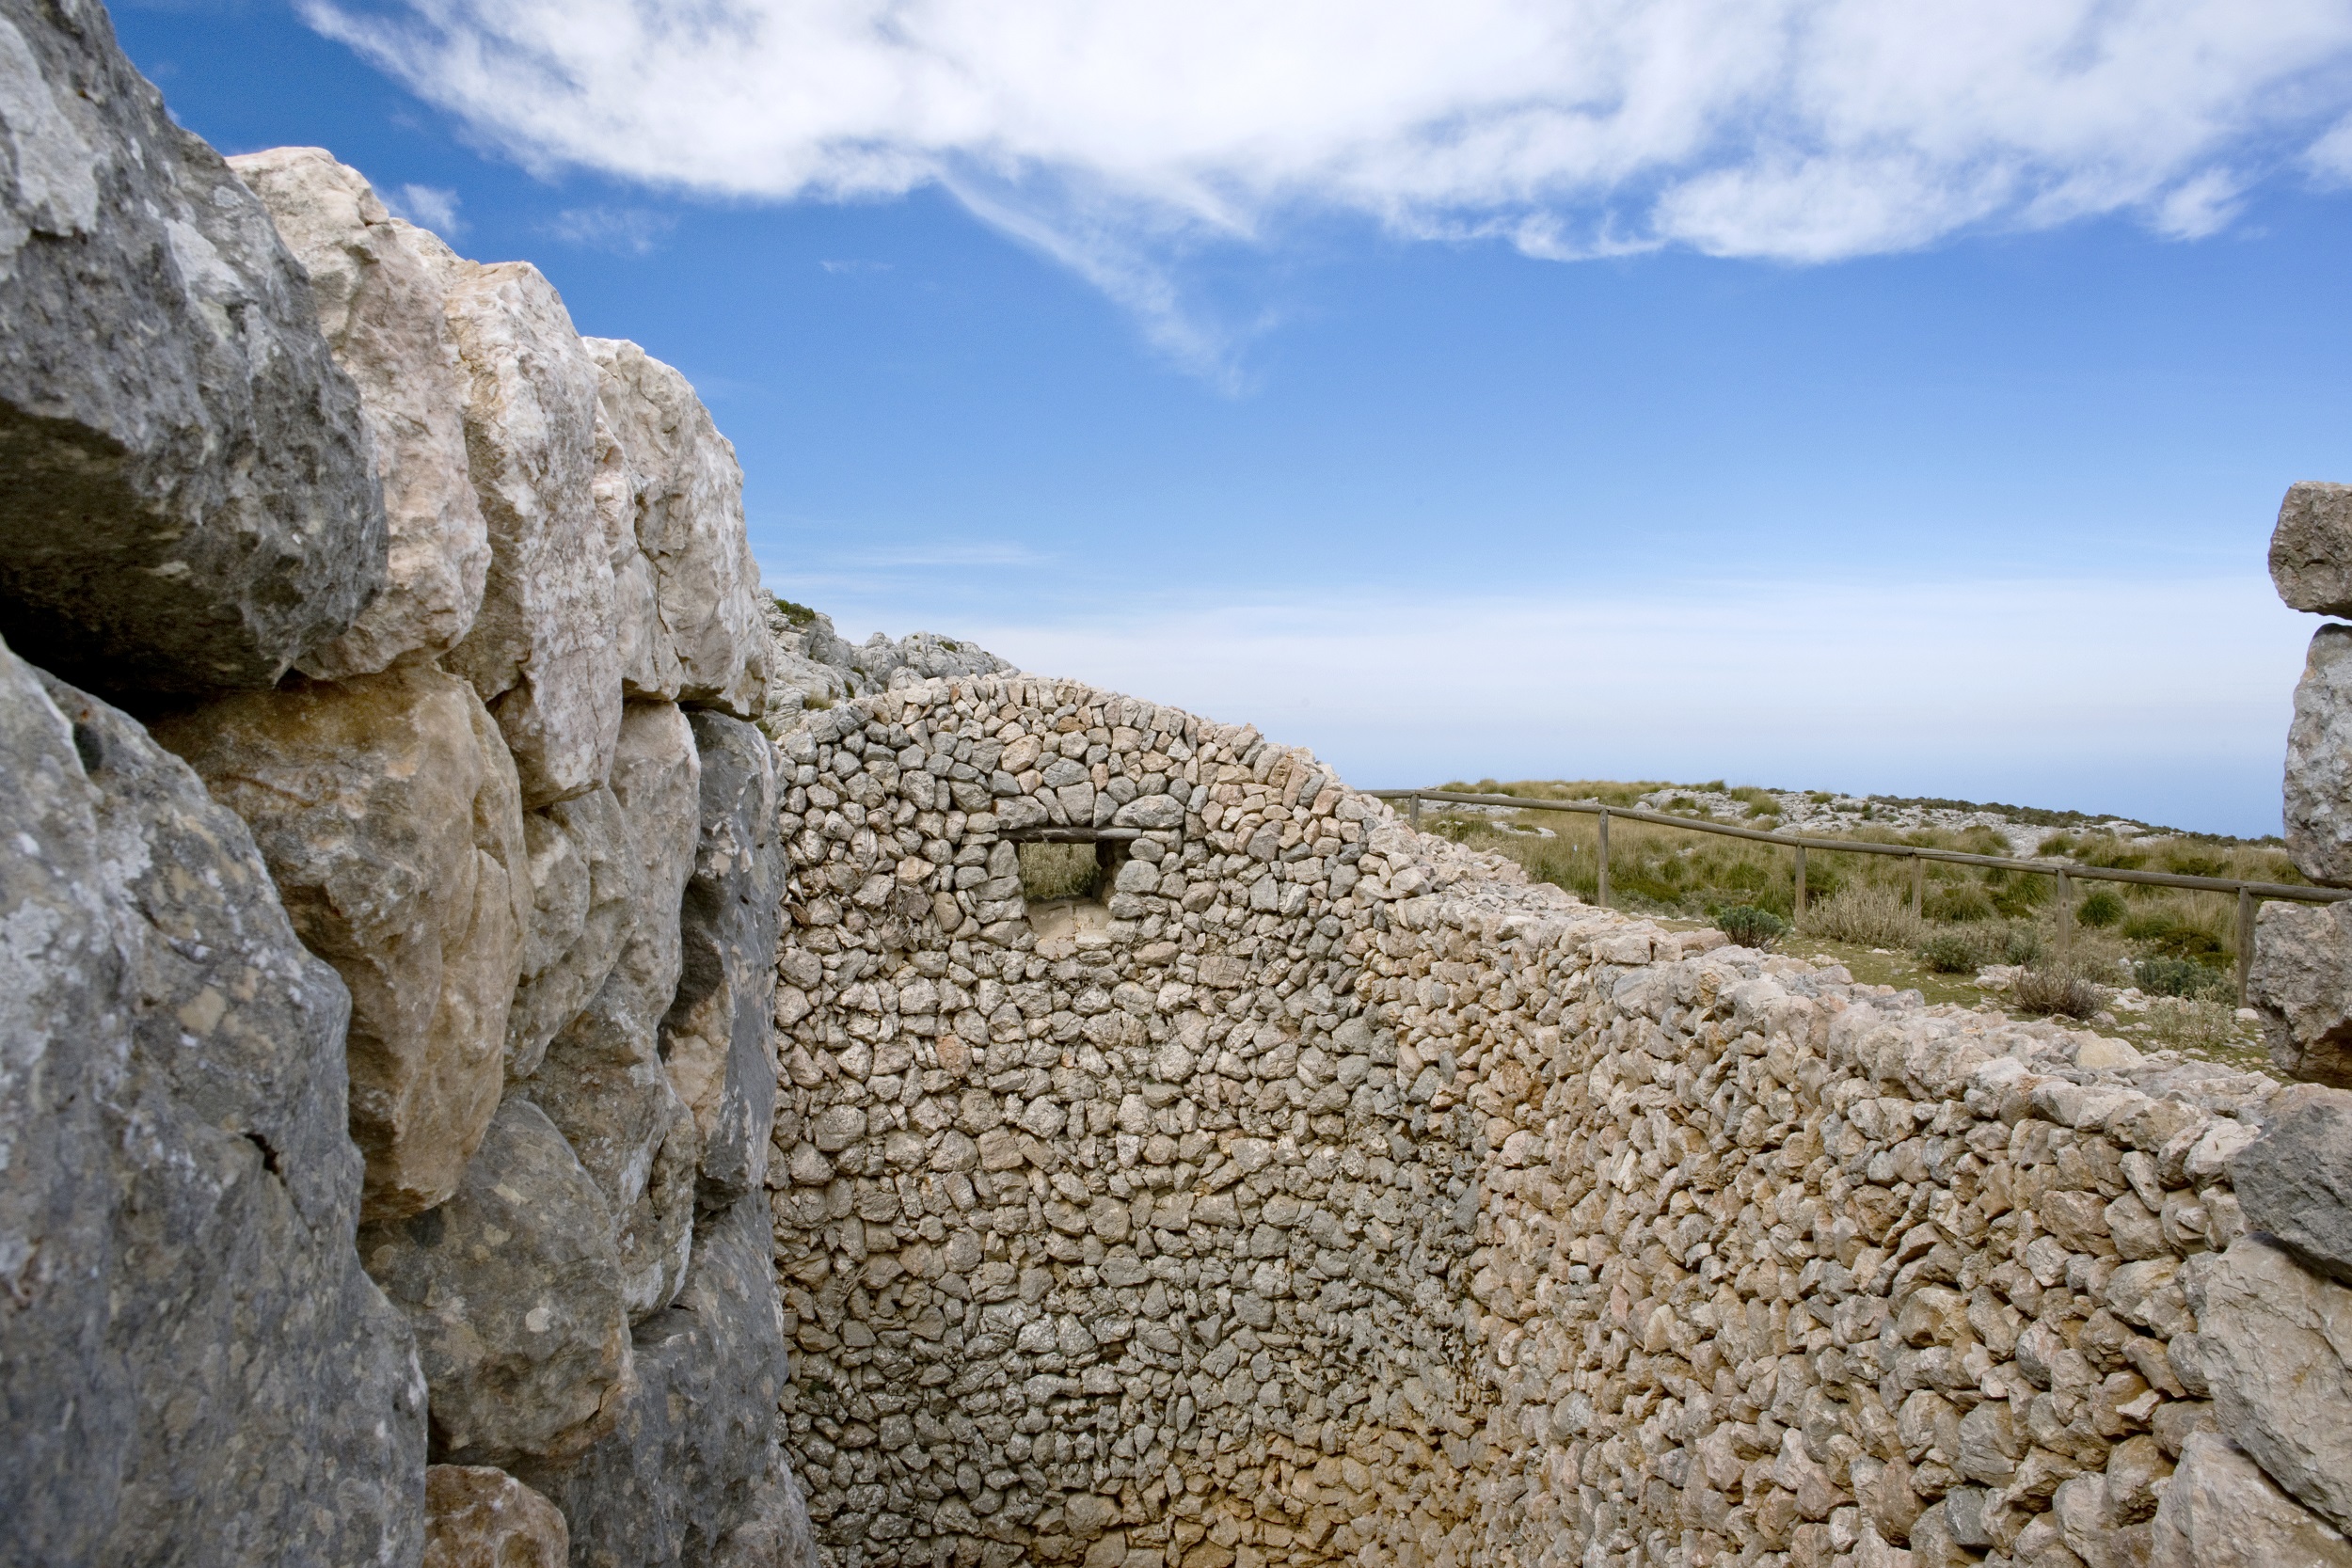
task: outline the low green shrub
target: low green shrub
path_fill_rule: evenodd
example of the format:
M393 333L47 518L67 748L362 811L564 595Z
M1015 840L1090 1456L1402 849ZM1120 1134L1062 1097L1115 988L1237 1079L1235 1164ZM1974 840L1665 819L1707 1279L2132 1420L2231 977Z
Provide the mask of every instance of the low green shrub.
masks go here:
M2115 926L2124 918L2126 911L2122 898L2112 890L2102 888L2092 892L2082 899L2075 912L2077 921L2086 926L2096 928L2106 928Z
M1788 923L1770 911L1746 904L1709 911L1716 927L1737 944L1760 951L1768 949L1790 929Z
M2157 996L2220 1001L2234 994L2234 981L2229 974L2191 960L2153 954L2136 960L2132 966L2138 988L2153 996Z
M1997 915L1992 898L1981 885L1974 881L1931 883L1926 891L1925 912L1931 920L1947 923L1970 923L1993 920Z
M1958 931L1943 931L1929 937L1917 949L1920 958L1931 971L1941 974L1973 974L1980 965L1983 950L1981 942L1972 933Z

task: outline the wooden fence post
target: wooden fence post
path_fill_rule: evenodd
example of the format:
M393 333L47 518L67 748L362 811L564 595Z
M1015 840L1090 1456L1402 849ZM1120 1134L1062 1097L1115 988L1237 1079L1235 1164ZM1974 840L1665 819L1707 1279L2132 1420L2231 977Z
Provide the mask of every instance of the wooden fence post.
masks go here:
M1806 911L1807 898L1806 873L1806 848L1802 845L1795 847L1794 891L1792 913L1794 921L1801 923Z
M2249 1006L2248 998L2249 974L2254 950L2254 936L2258 919L2259 902L2248 889L2239 888L2237 900L2237 1006L2244 1007Z
M1597 903L1604 908L1610 904L1609 829L1610 814L1604 806L1598 813L1597 832Z
M1408 824L1417 830L1420 828L1422 800L1417 793L1407 798L1407 815Z
M1915 853L1912 857L1911 913L1915 919L1923 919L1924 881L1924 858Z
M2069 952L2073 918L2070 879L2065 868L2057 869L2058 905L2056 944L2058 955L2062 961Z

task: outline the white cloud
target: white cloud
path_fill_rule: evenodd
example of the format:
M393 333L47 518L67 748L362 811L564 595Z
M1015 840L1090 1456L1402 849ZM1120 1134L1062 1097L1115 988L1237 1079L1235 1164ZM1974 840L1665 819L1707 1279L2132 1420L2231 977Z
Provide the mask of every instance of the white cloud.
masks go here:
M463 233L466 226L460 215L460 198L454 190L414 183L405 183L378 193L395 214L448 239L454 239Z
M566 209L559 213L547 226L551 236L567 243L625 256L643 256L650 253L676 220L668 214L634 208L599 205Z
M1971 225L2045 226L2094 214L2131 214L2165 235L2199 236L2224 223L2248 181L2285 163L2352 105L2352 0L306 0L306 14L529 162L572 164L708 195L777 198L890 194L938 182L988 220L1066 262L1137 314L1163 347L1183 359L1214 362L1227 332L1203 325L1171 280L1170 259L1203 244L1258 239L1286 214L1316 210L1366 213L1404 235L1507 237L1534 255L1574 257L1681 245L1715 254L1813 261L1921 245ZM2323 170L2347 166L2341 131L2309 155Z
M1692 582L1654 597L1564 591L1516 597L1436 599L1344 592L1309 603L1205 604L1079 619L960 620L949 629L1039 673L1073 675L1311 745L1359 784L1389 785L1466 777L1666 777L1963 797L2132 813L2220 832L2277 832L2279 769L2293 689L2313 622L2280 609L2265 577L2179 581Z

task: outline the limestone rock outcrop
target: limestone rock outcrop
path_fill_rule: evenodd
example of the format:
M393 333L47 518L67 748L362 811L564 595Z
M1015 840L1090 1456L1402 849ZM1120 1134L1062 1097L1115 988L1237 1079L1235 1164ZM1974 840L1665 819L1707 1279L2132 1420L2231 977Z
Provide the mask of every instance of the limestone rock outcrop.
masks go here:
M534 808L587 791L608 775L621 720L623 695L611 555L594 496L599 373L551 284L528 263L476 264L433 241L429 248L441 280L466 380L464 416L471 478L491 540L491 559L481 609L468 636L448 657L448 667L470 679L497 719L515 755L526 804Z
M531 879L514 765L498 731L470 687L429 665L406 665L374 675L231 696L156 721L157 738L188 761L219 799L250 824L305 943L336 965L354 994L350 1045L353 1130L368 1161L368 1213L377 1218L426 1211L452 1194L500 1099L508 1025L531 910Z
M2214 1433L2190 1433L2154 1518L2149 1568L2266 1568L2292 1563L2312 1568L2352 1568L2352 1543L2285 1496L2243 1451Z
M712 1205L722 1208L764 1186L776 1101L776 1064L771 1037L779 932L787 867L776 826L775 758L768 740L751 724L705 711L691 720L700 760L700 832L692 872L681 902L681 975L662 1030L662 1053L670 1078L694 1118L700 1142L702 1183Z
M491 1467L443 1465L426 1470L427 1533L421 1568L566 1568L570 1535L564 1520L551 1503L504 1472Z
M574 1463L522 1462L516 1471L562 1508L575 1533L574 1561L585 1568L630 1568L637 1563L709 1562L731 1535L777 1504L762 1491L777 1484L769 1468L775 1411L786 1384L787 1348L770 1259L767 1205L755 1198L742 1202L706 1227L697 1242L691 1271L676 1303L638 1324L635 1335L636 1390L621 1408L612 1433Z
M820 710L847 698L889 689L895 681L1013 673L1012 664L969 642L920 631L895 641L877 632L863 644L851 644L838 635L828 614L773 598L763 607L771 651L767 673L766 708L771 734L782 734L803 709Z
M750 721L764 711L770 652L757 572L742 520L742 476L734 452L683 376L626 340L583 340L601 372L600 410L627 474L629 535L642 558L648 591L639 597L651 610L628 673L631 696L679 701Z
M2316 631L2308 653L2305 673L2296 690L2294 719L2288 736L2285 778L2285 831L2289 852L2298 869L2315 881L2329 885L2352 885L2352 626L2328 625Z
M2295 610L2332 616L2352 616L2352 485L2306 482L2291 485L2282 502L2269 547L2268 563L2273 582L2282 601Z
M2344 1284L2352 1286L2352 1091L2304 1085L2281 1094L2272 1107L2262 1132L2231 1159L2229 1172L2248 1225L2294 1253L2303 1264Z
M342 636L304 655L299 667L322 680L376 673L406 656L441 654L466 637L480 608L490 554L482 511L469 479L462 413L465 388L453 336L443 311L445 289L416 230L391 215L361 176L317 148L288 148L230 159L230 166L262 201L308 275L321 326L336 363L354 381L373 445L389 531L387 589Z
M422 1448L422 1390L406 1328L360 1270L349 1240L359 1202L360 1161L344 1129L342 1035L349 1003L335 973L301 948L246 828L127 715L31 669L0 646L0 884L8 912L0 951L0 1504L12 1555L27 1561L360 1562L413 1560L421 1528L411 1492Z
M531 923L520 963L520 978L507 1024L506 1069L519 1079L534 1072L553 1035L581 1011L610 975L642 908L638 837L612 787L602 784L585 795L524 815L532 892Z
M386 583L386 522L359 401L315 330L310 288L259 202L209 146L172 123L158 94L121 55L103 8L10 2L0 9L0 71L9 83L3 128L11 173L0 203L0 636L61 676L109 693L265 687L312 648L342 634Z
M2266 1042L2273 1064L2289 1076L2341 1086L2352 1086L2352 918L2342 905L2265 902L2257 916L2255 955L2248 975L2248 1000L2264 1014Z
M766 1021L778 898L772 758L757 730L769 654L732 453L675 372L615 343L613 390L543 277L519 262L482 267L389 214L358 175L315 149L223 162L169 120L114 45L100 8L0 7L0 124L11 154L0 194L1 628L137 705L134 719L0 649L0 1558L56 1563L501 1564L636 1560L814 1565L775 1425L785 1367L763 1191ZM705 1137L661 1055L670 1013L758 1049L688 1060L721 1157L705 1180ZM499 1463L566 1471L592 1457L634 1492L564 1514ZM680 1006L681 916L699 846L720 844L693 918L698 983ZM707 823L696 724L721 759Z
M432 1449L436 1460L471 1465L509 1465L524 1456L576 1455L611 1429L636 1383L611 1212L563 1135L533 1104L511 1100L499 1109L454 1196L426 1212L361 1227L358 1255L413 1326L429 1388Z

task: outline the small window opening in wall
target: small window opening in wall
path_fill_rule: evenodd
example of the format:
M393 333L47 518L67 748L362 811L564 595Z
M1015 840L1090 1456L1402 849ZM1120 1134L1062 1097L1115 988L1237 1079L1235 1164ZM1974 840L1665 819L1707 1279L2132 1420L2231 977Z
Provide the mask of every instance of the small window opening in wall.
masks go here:
M1107 942L1111 921L1107 904L1120 868L1129 857L1135 830L1047 829L1015 841L1025 904L1042 953L1050 947Z

